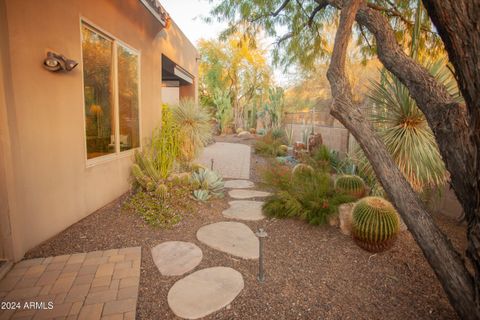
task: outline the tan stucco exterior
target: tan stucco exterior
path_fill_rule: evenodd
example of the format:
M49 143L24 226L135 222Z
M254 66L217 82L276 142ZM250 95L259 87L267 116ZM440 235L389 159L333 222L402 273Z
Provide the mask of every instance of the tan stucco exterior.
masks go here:
M41 0L0 0L0 45L1 49L0 86L0 193L0 216L2 244L6 249L7 259L20 260L26 251L53 236L126 192L129 188L129 174L133 156L123 154L111 160L91 166L87 165L86 157L80 29L81 19L85 19L96 27L139 51L141 56L140 87L140 133L143 138L148 137L153 129L161 121L161 54L165 55L197 78L197 51L174 23L168 30L162 30L162 26L138 0ZM41 67L47 51L54 51L79 62L78 66L70 73L53 73ZM192 87L180 90L181 95L197 98L196 80Z

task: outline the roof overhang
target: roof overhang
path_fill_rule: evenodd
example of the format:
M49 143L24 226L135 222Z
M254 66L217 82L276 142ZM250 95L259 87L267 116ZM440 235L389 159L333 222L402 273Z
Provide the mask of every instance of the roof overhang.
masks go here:
M160 0L139 0L156 19L161 23L163 27L167 27L167 21L169 18L169 16L167 12L161 5L159 1Z
M183 85L189 84L193 84L194 80L194 76L171 60L164 55L162 55L162 80L167 81L179 81Z

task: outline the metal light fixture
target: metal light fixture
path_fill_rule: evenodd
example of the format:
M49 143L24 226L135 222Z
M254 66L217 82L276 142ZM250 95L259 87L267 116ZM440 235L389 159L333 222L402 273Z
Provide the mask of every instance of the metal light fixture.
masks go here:
M66 71L68 72L74 69L78 64L76 61L69 59L62 55L52 52L48 51L50 52L47 52L47 56L45 59L43 64L44 68L48 70L53 72L60 71Z
M258 281L262 283L265 281L264 264L264 239L268 236L264 229L260 228L256 234L256 235L259 239L259 269L258 278L257 276Z

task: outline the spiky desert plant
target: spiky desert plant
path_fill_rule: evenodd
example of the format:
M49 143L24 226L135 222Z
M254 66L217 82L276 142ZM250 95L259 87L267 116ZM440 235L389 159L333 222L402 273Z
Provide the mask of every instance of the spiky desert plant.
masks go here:
M203 109L196 104L193 100L189 99L190 100L181 100L180 103L172 108L172 118L178 127L179 131L180 148L179 152L180 160L187 162L191 162L208 143L212 136L212 128L209 114Z
M297 174L304 175L309 175L314 173L314 171L313 167L307 164L301 163L299 163L293 167L292 172L295 175L299 175Z
M355 241L360 247L368 251L375 252L385 251L393 245L399 231L399 219L395 210L391 203L380 197L367 197L358 201L353 208L352 221L352 234Z
M192 191L195 198L196 199L204 202L208 200L211 196L208 190L200 189Z
M198 170L192 173L191 178L191 182L194 188L198 190L200 189L205 190L212 196L217 197L222 197L223 195L224 184L223 180L221 176L215 172L211 170L203 168L199 168Z
M362 178L358 176L354 175L341 175L336 179L335 186L336 191L342 193L350 195L358 199L365 195L365 184Z
M139 186L146 190L153 191L160 180L161 176L159 170L155 167L150 154L144 151L143 152L135 151L135 162L131 169L132 175L134 179L134 185Z
M384 71L380 81L372 81L369 96L374 105L371 114L371 121L399 168L415 190L420 192L429 187L439 187L445 184L447 177L446 169L436 143L435 138L423 114L409 93L407 89L396 77ZM426 67L435 78L444 85L452 96L461 99L454 80L443 59L438 61L426 63ZM359 169L366 175L374 177L373 170L364 155L360 153Z
M157 169L162 179L165 179L171 173L176 159L180 153L179 128L173 120L172 110L166 105L162 105L162 123L161 127L155 129L153 133L150 145L146 147L146 152L151 156L153 164Z
M156 188L155 193L160 199L165 199L167 196L168 192L168 188L164 183L160 183Z

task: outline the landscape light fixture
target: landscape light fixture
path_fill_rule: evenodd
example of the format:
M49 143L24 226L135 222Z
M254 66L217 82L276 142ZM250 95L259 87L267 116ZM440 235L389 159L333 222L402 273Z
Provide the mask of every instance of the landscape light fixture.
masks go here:
M50 71L55 72L60 71L64 71L68 72L74 69L78 64L76 61L69 59L62 55L52 52L48 51L50 52L47 52L47 56L45 59L43 64L44 68Z

